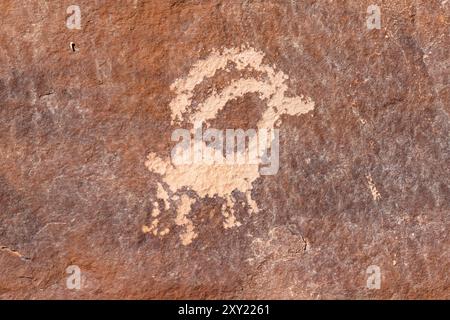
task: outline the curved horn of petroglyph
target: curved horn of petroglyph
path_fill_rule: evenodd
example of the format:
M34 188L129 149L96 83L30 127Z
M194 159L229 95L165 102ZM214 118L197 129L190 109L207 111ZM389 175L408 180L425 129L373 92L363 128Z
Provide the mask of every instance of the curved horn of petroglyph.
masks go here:
M187 77L175 81L171 88L177 95L170 103L172 123L182 119L186 119L193 123L197 121L203 122L215 118L220 110L225 106L227 102L250 93L259 93L260 98L267 101L267 110L262 116L258 124L258 128L272 128L276 120L283 114L297 115L308 112L314 109L314 104L311 100L300 97L286 97L287 86L284 82L289 78L281 71L277 71L272 67L263 63L264 54L252 48L242 49L226 49L221 53L215 50L207 59L198 61L191 69ZM249 68L264 75L264 80L252 79L239 79L234 81L220 92L214 92L200 105L199 110L189 116L185 115L192 103L195 87L200 84L207 78L213 77L220 70L225 70L230 62L234 64L237 70L242 71Z

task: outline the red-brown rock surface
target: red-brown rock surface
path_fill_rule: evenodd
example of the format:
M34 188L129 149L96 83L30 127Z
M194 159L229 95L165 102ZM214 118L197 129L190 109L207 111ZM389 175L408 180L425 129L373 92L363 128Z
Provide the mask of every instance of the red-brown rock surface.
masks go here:
M309 298L450 298L450 185L450 80L450 1L416 1L234 0L24 1L2 0L0 6L0 298ZM208 58L225 56L227 52L257 52L248 59L263 57L258 66L284 74L285 98L313 102L312 110L298 115L280 114L280 169L276 175L254 177L249 188L212 196L190 187L171 190L168 175L150 170L149 155L166 160L172 148L171 133L178 127L171 121L176 99L176 81L186 79L192 70L211 67ZM271 101L280 109L284 104L242 87L245 93L230 100L209 124L216 128L254 128ZM237 79L254 79L267 84L269 75L235 61L196 84L192 99L193 110L201 110L201 103ZM195 183L235 185L226 176L206 174L191 170ZM67 266L78 265L83 279L80 291L67 288ZM381 29L368 30L366 23L369 4L381 7ZM81 29L69 29L66 24L68 6L75 4L81 9ZM367 289L367 267L375 265L381 269L381 289ZM253 204L259 210L248 214Z

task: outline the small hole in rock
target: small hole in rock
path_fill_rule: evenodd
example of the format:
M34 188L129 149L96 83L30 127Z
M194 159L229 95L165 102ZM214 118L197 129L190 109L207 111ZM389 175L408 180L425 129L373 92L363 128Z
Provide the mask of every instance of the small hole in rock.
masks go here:
M72 52L75 52L76 50L76 46L74 42L70 42L70 48Z

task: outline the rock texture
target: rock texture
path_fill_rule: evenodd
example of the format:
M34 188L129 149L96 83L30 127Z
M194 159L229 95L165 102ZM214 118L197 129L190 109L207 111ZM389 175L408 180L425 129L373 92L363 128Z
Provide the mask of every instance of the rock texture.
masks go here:
M153 299L205 298L350 299L450 298L450 169L450 1L424 0L387 1L363 0L236 0L22 1L2 0L0 10L0 299L134 298ZM244 188L236 180L250 171L233 176L212 171L188 170L190 178L175 188L166 169L173 145L171 133L180 126L173 114L188 118L202 111L213 128L257 128L265 113L280 129L280 168L276 175L250 175ZM80 290L67 288L67 267L72 265L80 267L82 280ZM374 3L381 8L381 29L367 29L368 7ZM81 29L69 29L67 23L69 5L78 5L81 11ZM379 266L382 287L368 289L368 266ZM219 60L229 52L249 52L258 52L247 61L231 58L221 67ZM211 68L214 54L217 63L211 72L203 72L192 87L186 82L193 70ZM193 89L188 100L183 100L187 89Z

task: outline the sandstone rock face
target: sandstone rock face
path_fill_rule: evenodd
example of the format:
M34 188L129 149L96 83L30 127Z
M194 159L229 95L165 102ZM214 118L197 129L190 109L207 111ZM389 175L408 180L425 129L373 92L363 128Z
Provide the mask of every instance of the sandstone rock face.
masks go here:
M3 0L0 6L0 298L30 299L109 298L168 299L193 298L355 299L450 298L450 185L450 52L450 1L413 1L237 0L21 1ZM260 163L227 165L198 163L174 165L172 133L181 128L190 129L279 129L279 168L263 175Z

